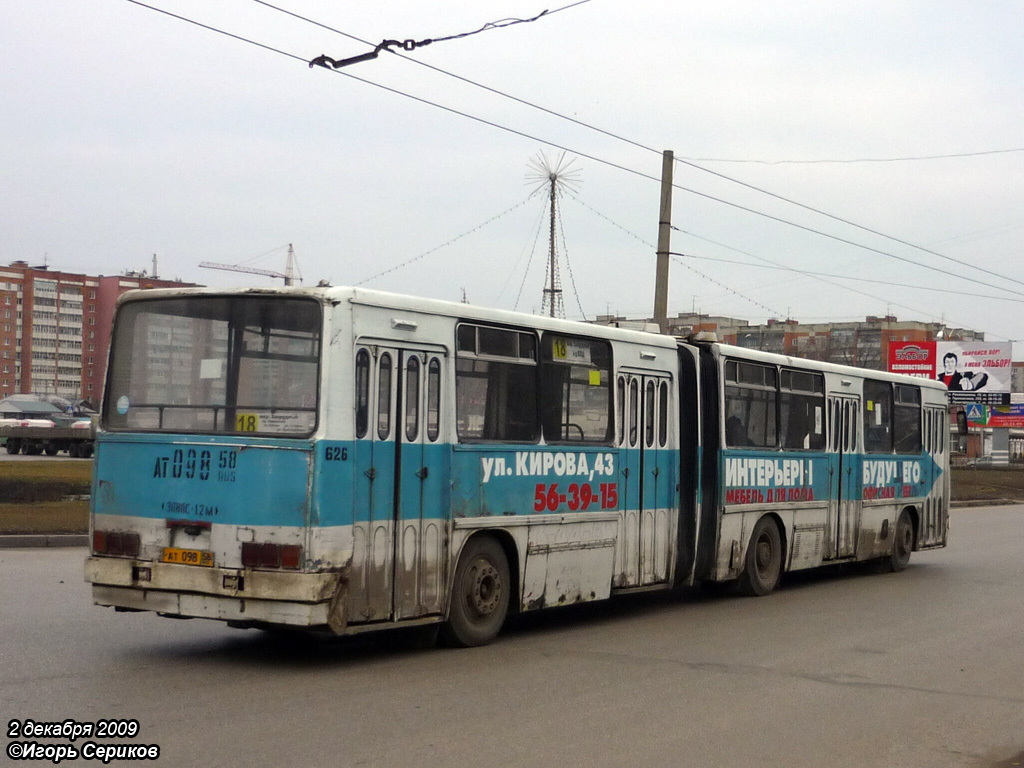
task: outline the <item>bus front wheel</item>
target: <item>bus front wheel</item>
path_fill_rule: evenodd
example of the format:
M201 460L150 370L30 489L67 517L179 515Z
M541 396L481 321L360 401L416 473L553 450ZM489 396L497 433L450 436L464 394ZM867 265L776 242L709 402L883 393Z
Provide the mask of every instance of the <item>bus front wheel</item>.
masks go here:
M755 526L747 551L744 570L740 578L739 585L741 593L751 596L763 596L774 590L778 583L781 574L782 554L781 536L775 522L771 517L765 516L760 519Z
M479 646L490 642L499 632L507 615L510 593L510 572L506 555L498 541L489 536L476 536L467 542L460 557L454 578L448 622L443 627L443 638L450 644L461 647Z

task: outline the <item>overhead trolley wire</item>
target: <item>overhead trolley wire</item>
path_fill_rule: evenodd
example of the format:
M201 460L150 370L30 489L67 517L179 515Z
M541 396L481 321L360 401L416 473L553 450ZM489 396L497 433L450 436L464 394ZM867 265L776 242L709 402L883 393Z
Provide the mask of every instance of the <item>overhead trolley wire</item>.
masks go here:
M533 141L570 152L593 162L660 183L658 177L631 168L501 124L396 89L340 70L324 68L328 71L415 101ZM1024 292L989 283L926 264L803 225L736 203L674 183L673 187L682 191L845 244L963 280L1017 295L1024 296ZM125 1L252 45L308 64L305 58L244 37L144 3L138 0ZM824 213L745 183L687 162L685 164L728 180L824 215L831 216ZM323 25L279 8L261 0L253 1L318 25ZM917 249L917 246L880 233L873 233ZM654 152L658 151L629 140L623 139L631 144ZM833 216L835 220L858 227L860 226ZM581 122L572 120L594 130L600 130ZM550 110L544 110L555 116L564 117ZM962 266L973 266L963 262Z
M696 159L677 157L676 162L833 220L963 266L1022 285L1024 282L1011 277L944 254L868 227L729 176L698 165ZM402 58L432 70L579 126L652 153L661 154L656 149L636 141L499 90L457 74L401 54L396 51L388 51ZM856 160L844 162L894 162L898 160L919 160L977 156L1024 151L1024 147L1011 149L906 158L872 159ZM263 0L252 0L259 4L335 33L368 45L372 44L353 35L292 12ZM909 259L900 259L925 268L931 267ZM556 10L565 10L588 0L581 1ZM896 257L884 251L875 251L880 254ZM998 286L988 286L1003 290L1009 290ZM781 223L789 223L777 219Z
M713 162L743 164L782 165L788 164L797 165L828 164L890 163L964 158L1024 152L1024 148L1008 148L1003 149L932 155L879 158L818 159L791 159L773 160L751 159L705 158L688 157L683 159L695 162Z
M803 270L783 265L765 264L756 264L751 262L725 258L678 253L669 251L670 255L675 255L695 259L755 268L786 271L808 277L823 277L867 283L907 288L918 290L943 293L1017 303L1024 303L1024 298L1016 298L966 292L959 289L944 289L899 282L831 273Z
M771 260L694 234L673 225L672 229L681 233L765 262L773 266L771 268L789 271L809 277L837 288L877 300L883 298L848 286L833 282L820 274L781 265ZM654 249L654 245L570 193L572 199L598 216L649 248ZM764 308L764 306L708 277L688 264L683 259L696 258L705 258L677 252L668 252L673 259L688 269L748 301ZM935 317L931 313L886 299L887 304L909 310L925 317ZM921 287L920 290L942 290ZM1021 301L1006 297L1006 301ZM782 316L773 310L768 310L778 316ZM836 275L837 279L849 279ZM949 291L963 295L961 291ZM720 259L707 258L713 261L720 261ZM749 266L760 266L747 264Z
M868 227L729 176L697 165L691 158L675 158L676 162L836 221L946 260L1024 286L1024 282L1005 275L915 244ZM649 152L661 154L656 149L636 141L507 93L457 74L401 54L396 51L389 51L404 59L537 110ZM263 0L252 0L259 4L368 45L372 44L350 34L287 10ZM936 269L929 265L877 249L867 248L875 253L897 259L927 269ZM958 157L1021 151L1017 149L1012 149L932 157ZM1024 295L1001 286L984 283L979 283L988 287ZM769 217L780 223L798 226L780 218ZM829 235L810 228L801 227L811 232L828 237ZM767 215L752 209L740 207L744 210L762 216ZM841 238L839 241L859 247L866 247ZM964 279L971 279L955 273L945 272L945 274ZM701 194L677 185L672 185L684 191ZM717 198L709 197L714 201L731 204ZM557 10L564 10L580 3L575 3ZM907 159L933 159L921 157Z
M676 158L677 162L787 203L847 225L938 257L951 262L974 269L987 274L1019 284L1024 286L1024 281L1018 280L1001 273L993 271L912 243L832 214L753 185L700 166L690 161ZM914 264L919 263L906 259L901 259ZM890 254L894 258L901 258Z

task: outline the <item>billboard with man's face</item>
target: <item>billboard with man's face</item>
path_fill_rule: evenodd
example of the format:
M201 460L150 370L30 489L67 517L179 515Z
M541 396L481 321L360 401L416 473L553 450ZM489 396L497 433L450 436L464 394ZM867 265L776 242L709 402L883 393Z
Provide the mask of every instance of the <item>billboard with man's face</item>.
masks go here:
M948 386L950 403L974 402L992 404L1008 404L1011 387L1011 343L973 342L936 342L936 378Z
M950 403L980 403L996 405L1010 404L1012 343L974 342L916 341L912 342L891 342L889 349L889 368L891 372L936 379L947 385Z

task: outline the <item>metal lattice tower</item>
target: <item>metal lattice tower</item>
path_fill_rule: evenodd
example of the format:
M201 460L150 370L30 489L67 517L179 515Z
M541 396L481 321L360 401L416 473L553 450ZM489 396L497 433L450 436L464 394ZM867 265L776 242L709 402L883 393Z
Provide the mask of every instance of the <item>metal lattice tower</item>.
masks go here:
M565 317L563 294L560 277L556 235L557 217L557 202L564 187L575 191L578 180L578 172L571 168L572 161L565 162L565 151L553 162L542 151L538 157L533 158L530 163L532 173L528 175L528 180L537 184L534 194L546 190L549 203L549 253L542 296L541 313L554 317Z

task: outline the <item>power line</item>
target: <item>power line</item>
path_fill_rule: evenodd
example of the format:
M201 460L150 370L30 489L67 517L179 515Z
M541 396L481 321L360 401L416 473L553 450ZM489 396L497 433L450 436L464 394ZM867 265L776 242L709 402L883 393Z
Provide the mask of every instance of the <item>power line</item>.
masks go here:
M677 228L673 227L677 231L704 241L776 266L783 266L767 258L741 250ZM826 278L809 275L814 279L837 288L867 297L876 300L885 298L834 282ZM905 309L923 316L935 319L935 315L927 311L885 299L887 304ZM967 324L953 322L967 328ZM944 318L938 318L941 322Z
M695 163L677 158L677 162L779 200L847 225L949 261L964 266L1022 285L1024 282L953 257L948 256L928 248L892 236L802 203L753 185L697 165ZM913 264L920 263L889 254L892 258L898 258Z
M1009 148L992 150L934 155L878 158L824 159L791 159L773 160L751 159L705 158L680 158L694 162L713 162L743 164L779 165L790 164L796 165L825 164L889 163L962 158L1024 152L1024 148Z
M536 225L533 229L532 244L532 248L530 251L530 258L527 263L527 271L534 255L542 226L547 212L546 207L542 207L537 210L539 214L537 218ZM515 263L512 267L504 283L495 300L495 304L499 303L511 280L514 276L527 251L528 244L524 246ZM520 293L521 295L522 286L520 286ZM517 295L517 303L519 296Z
M677 157L675 161L693 168L839 222L960 265L980 271L1002 279L1024 285L1022 281L946 255L870 228L731 177L696 165L701 160ZM622 136L599 128L593 125L568 116L448 71L402 55L394 51L389 51L407 60L500 96L649 152L660 154L658 150ZM918 160L976 156L1024 151L1024 148L1017 148L969 153L901 158L866 159L834 162L894 162L900 160ZM264 0L253 0L260 4L349 38L371 45L352 35L274 5ZM928 268L929 266L907 259L903 259L909 263ZM565 10L588 0L581 1L556 10ZM985 284L998 290L1004 288ZM772 161L777 163L802 161ZM876 251L881 254L892 256L886 252ZM775 219L781 223L789 223L779 219ZM829 161L807 161L812 162L833 162ZM756 215L763 215L753 210Z
M586 320L586 314L583 309L579 293L577 288L571 263L569 257L567 243L565 237L565 232L561 214L561 208L557 208L556 214L558 218L559 228L559 232L561 236L563 252L570 278L571 286L583 319Z
M730 201L677 184L672 184L676 189L786 225L861 249L973 283L1022 296L1024 293L959 274L865 245L738 204ZM521 137L567 151L600 164L660 183L659 178L595 156L462 111L339 70L327 69L329 71L401 96ZM303 58L252 40L146 4L137 0L126 0L133 4L153 10L200 27L287 57L296 60L306 62ZM763 193L822 214L851 225L858 226L837 217L832 216L745 183L686 162L696 168ZM886 238L914 247L918 247L883 234L862 228ZM261 0L254 1L276 8Z
M916 290L927 291L1018 303L1024 303L1023 299L965 292L961 290L934 288L911 284L876 279L797 269L781 265L759 264L737 260L706 256L700 256L688 253L670 252L671 255L694 259L718 262L756 268L786 271L809 277L823 277L867 283L909 288Z
M724 245L673 226L673 229L682 233L728 249L773 265L774 267L803 274L839 289L862 295L875 300L882 298L841 284L835 283L828 279L778 264L766 258ZM609 217L580 200L573 195L569 196L589 210L653 250L655 246L616 222ZM685 254L671 253L672 258L685 267L720 286L729 292L767 309L764 305L753 301L723 284L713 280L689 265L681 257ZM909 310L925 317L935 317L928 312L916 308L887 300L888 304ZM782 314L770 309L771 314L778 316Z
M464 237L468 236L525 204L530 198L528 197L504 211L492 217L478 225L421 254L373 275L353 284L357 286L391 273L396 271L424 258L429 255L450 245Z

